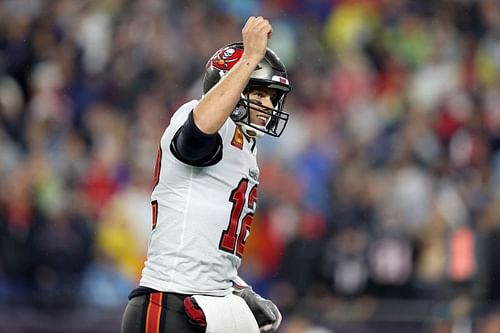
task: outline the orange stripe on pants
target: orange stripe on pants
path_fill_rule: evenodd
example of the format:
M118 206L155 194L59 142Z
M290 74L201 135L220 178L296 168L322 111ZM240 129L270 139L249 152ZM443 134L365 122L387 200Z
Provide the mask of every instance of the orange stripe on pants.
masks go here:
M159 333L160 318L162 307L161 309L162 299L163 294L159 292L157 293L151 293L150 296L149 303L146 316L146 322L145 333Z

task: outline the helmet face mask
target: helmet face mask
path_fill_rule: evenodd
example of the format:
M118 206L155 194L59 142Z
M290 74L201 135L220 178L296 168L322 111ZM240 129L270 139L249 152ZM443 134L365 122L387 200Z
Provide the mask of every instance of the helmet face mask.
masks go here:
M272 50L267 49L265 56L259 63L250 78L249 83L241 95L240 99L231 115L231 119L240 127L247 136L253 137L257 137L267 134L278 138L283 132L286 126L290 114L283 111L287 93L291 90L285 66ZM238 62L243 54L243 42L238 42L227 45L216 52L207 63L203 87L203 92L206 93ZM250 99L250 90L255 87L264 87L270 89L276 92L276 96L272 101L273 107L268 107L263 105L257 101ZM265 125L258 125L251 122L251 112L258 112L266 115L267 121Z
M286 94L281 91L276 90L276 96L273 100L273 107L266 106L250 97L251 84L249 84L242 95L235 110L230 117L241 126L247 136L254 137L259 137L266 134L276 137L279 137L283 132L286 126L289 116L289 114L283 111ZM267 118L265 125L257 125L252 122L252 113L257 113L265 115Z

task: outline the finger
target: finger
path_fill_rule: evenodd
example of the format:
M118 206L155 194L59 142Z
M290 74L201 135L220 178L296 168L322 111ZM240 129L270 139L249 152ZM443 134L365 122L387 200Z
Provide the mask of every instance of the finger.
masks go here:
M269 303L271 304L259 304L260 307L263 313L268 320L272 322L276 321L276 316L275 312L273 308L274 303L273 305L270 301Z
M255 21L256 29L260 30L265 29L267 29L271 27L271 25L269 21L267 19L261 18L262 19L258 20Z
M264 333L271 332L274 330L272 324L269 324L259 327L260 332L266 332Z
M279 326L282 320L282 316L279 310L275 304L273 302L271 308L276 319L275 320L272 324L273 331L274 330L276 330Z
M247 30L253 25L256 19L256 17L252 16L250 16L247 20L242 30L246 31Z
M260 16L258 17L253 17L253 18L251 21L250 18L247 22L248 24L248 28L253 30L258 29L259 25L262 24L262 23L264 19Z
M259 31L266 34L268 38L271 38L273 31L273 30L272 26L268 20L264 19L259 25Z
M271 326L272 331L276 331L280 325L282 320L282 319L280 316L279 319L274 322L275 323L270 324Z

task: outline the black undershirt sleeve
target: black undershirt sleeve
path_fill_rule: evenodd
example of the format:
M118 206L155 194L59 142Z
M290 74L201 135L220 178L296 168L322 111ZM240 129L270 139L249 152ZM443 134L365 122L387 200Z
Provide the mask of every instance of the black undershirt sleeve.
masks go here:
M185 123L175 134L170 145L170 149L174 156L181 161L189 165L202 167L214 165L222 159L222 138L218 133L212 134L203 133L195 124L193 118L193 113L191 110Z

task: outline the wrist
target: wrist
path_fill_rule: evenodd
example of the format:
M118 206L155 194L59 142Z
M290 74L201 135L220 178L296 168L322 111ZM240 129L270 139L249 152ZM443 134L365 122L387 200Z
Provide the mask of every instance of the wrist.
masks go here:
M245 53L241 56L240 62L247 66L252 67L252 72L261 60L263 56L245 54Z

